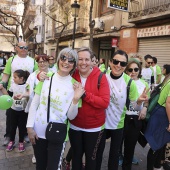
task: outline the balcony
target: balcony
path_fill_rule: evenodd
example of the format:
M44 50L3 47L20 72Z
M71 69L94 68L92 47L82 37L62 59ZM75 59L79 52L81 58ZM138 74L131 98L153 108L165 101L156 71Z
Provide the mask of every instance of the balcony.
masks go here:
M164 18L169 18L170 16L170 1L168 0L152 0L154 1L148 0L131 0L130 4L129 5L129 13L128 22L133 23L141 23L151 21L153 21Z
M69 23L66 27L62 33L62 35L61 34L62 26L57 27L55 33L55 38L59 38L60 36L61 35L61 36L61 37L72 36L73 32L74 23L73 21ZM80 18L82 19L78 18L80 19L77 19L76 30L75 34L78 36L82 35L87 33L88 27L88 20L86 19Z
M46 32L46 39L48 42L52 42L55 41L54 34L54 30L48 30L48 32Z

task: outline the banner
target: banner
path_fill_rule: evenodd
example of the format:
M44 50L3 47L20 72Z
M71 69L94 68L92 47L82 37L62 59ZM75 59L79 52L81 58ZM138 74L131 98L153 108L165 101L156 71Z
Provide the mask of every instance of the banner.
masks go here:
M128 0L108 0L108 7L111 8L118 9L116 10L128 11Z
M118 38L112 38L112 47L117 47L118 42Z

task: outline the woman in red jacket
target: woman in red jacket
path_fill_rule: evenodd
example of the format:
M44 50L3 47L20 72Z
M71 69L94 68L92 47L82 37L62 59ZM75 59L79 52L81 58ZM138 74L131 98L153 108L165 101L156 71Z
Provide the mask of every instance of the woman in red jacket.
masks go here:
M82 157L84 152L86 159L85 165L86 163L86 169L91 170L96 170L96 159L97 155L96 155L98 147L100 143L100 140L103 134L104 127L105 121L105 110L108 106L110 97L110 93L108 83L105 75L103 75L100 82L100 86L98 88L98 79L101 72L97 67L92 68L92 59L93 55L92 51L88 48L82 48L78 50L78 70L73 74L73 78L80 82L77 86L81 86L86 91L82 97L82 107L78 109L78 114L75 119L70 121L71 125L70 126L69 136L73 154L72 163L72 170L81 170L82 166Z

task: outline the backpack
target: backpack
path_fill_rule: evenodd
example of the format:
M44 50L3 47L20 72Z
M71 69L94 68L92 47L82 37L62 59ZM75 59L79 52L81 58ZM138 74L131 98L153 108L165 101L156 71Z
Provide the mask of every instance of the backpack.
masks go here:
M132 81L132 79L130 79L127 85L127 92L126 105L127 110L128 109L130 104L129 94L130 90L130 86ZM101 79L104 73L105 75L107 71L105 72L101 72L98 78L98 85L97 86L99 90L100 86Z
M162 82L161 84L160 84L153 89L155 90L152 91L150 96L148 108L147 109L146 120L147 122L153 110L156 106L157 105L160 94L161 91L163 90L164 86L163 87L161 90Z

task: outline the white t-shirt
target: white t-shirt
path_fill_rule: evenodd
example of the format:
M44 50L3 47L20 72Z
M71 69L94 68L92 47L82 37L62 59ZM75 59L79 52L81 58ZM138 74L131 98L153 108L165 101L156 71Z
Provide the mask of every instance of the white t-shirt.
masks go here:
M58 73L55 73L53 77L52 82L50 97L50 117L49 122L52 122L65 123L67 118L67 112L71 104L74 94L73 86L71 80L72 82L72 77L69 75L65 77L61 77ZM45 131L48 123L47 122L47 113L48 101L48 97L50 82L49 80L45 80L44 83L41 82L40 81L35 90L35 93L40 95L40 103L37 110L35 114L34 125L34 129L39 137L45 139ZM27 123L27 127L32 127L32 125Z
M141 71L142 79L144 79L148 84L150 88L151 82L151 76L153 76L153 72L151 68L142 68L142 73Z
M126 107L127 89L127 85L130 79L130 77L124 73L123 74L119 79L112 79L110 75L111 74L106 74L107 79L109 84L110 92L110 103L107 109L106 110L106 119L105 128L108 129L116 129L123 128L124 126L124 120L126 111ZM129 97L130 101L136 101L138 97L138 93L136 85L134 81L132 81L131 84L129 93Z
M11 108L14 110L19 111L21 111L25 109L27 103L27 99L25 98L24 98L20 100L16 100L14 97L20 94L22 94L26 92L26 84L20 85L13 83L10 88L9 91L13 92L13 98L12 96L13 100L13 104Z

